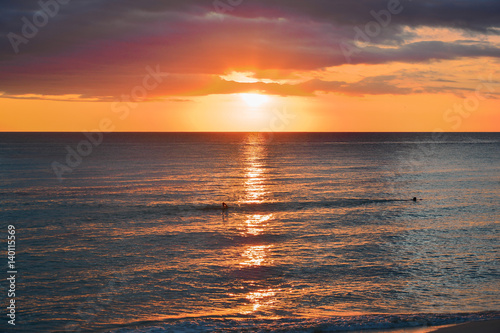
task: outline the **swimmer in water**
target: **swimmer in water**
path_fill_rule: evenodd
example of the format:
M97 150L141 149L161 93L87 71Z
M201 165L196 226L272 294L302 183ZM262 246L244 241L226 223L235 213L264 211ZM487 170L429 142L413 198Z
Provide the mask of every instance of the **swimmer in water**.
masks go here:
M224 201L222 204L222 209L225 209L223 210L228 209L228 207L226 203Z
M415 198L414 196L412 200L416 202L417 200L416 196Z

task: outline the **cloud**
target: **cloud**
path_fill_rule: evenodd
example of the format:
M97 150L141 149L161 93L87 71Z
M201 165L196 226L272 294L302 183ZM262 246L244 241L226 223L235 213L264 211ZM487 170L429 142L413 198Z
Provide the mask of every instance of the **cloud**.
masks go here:
M364 95L378 95L382 94L403 95L413 93L413 89L405 87L400 87L391 82L397 77L391 76L382 75L382 76L367 77L359 81L350 83L339 81L327 81L316 79L311 80L300 85L306 90L312 92L335 93L339 93L347 95L363 96Z
M387 8L389 1L315 0L310 1L276 0L258 0L246 1L223 15L215 15L212 0L176 1L130 0L116 1L90 0L60 5L57 15L52 16L26 44L19 44L19 53L15 54L7 36L11 33L22 35L23 17L31 20L40 8L39 1L1 2L0 9L2 18L0 25L0 91L5 91L3 97L28 95L76 95L105 100L128 93L141 80L145 67L159 64L162 70L172 74L155 93L167 96L190 96L239 92L255 90L281 95L310 95L319 90L356 94L386 93L407 94L413 91L386 83L388 78L366 79L350 85L342 82L312 80L302 84L276 84L281 80L296 79L298 72L314 71L347 63L358 64L380 64L394 62L412 63L465 58L487 57L500 58L499 46L484 40L484 36L498 33L500 25L500 5L499 1L445 0L401 1L402 12L391 16L389 25L364 43L358 43L355 28L363 29L367 23L374 20L373 11L378 13ZM470 32L471 38L447 42L432 40L412 42L416 33L405 28L423 26L459 29ZM221 80L218 76L232 71L253 72L260 81L272 80L274 83L254 82L240 83ZM348 58L342 50L342 45L352 51Z
M483 0L479 1L467 0L421 0L417 1L405 0L382 0L360 1L345 0L327 1L323 0L303 1L277 0L256 0L245 2L240 10L234 12L234 15L240 15L244 17L254 17L258 16L273 17L295 17L331 23L335 25L352 26L362 26L374 19L371 11L378 12L387 9L390 3L398 4L403 10L396 15L392 15L391 20L392 24L415 27L424 26L458 28L466 30L481 32L493 32L495 27L500 27L500 3L495 0ZM262 11L263 6L266 10Z
M470 43L464 44L450 43L446 43L438 41L428 41L424 42L412 43L395 48L384 48L375 46L359 47L353 46L352 53L350 56L350 62L354 64L377 64L397 61L410 63L423 62L434 60L448 60L466 57L468 58L485 57L500 57L500 48L479 43Z

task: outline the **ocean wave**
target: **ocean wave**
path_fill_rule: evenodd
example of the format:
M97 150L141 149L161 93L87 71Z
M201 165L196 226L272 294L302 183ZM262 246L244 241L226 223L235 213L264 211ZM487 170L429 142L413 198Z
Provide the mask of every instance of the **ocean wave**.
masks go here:
M248 212L257 211L281 211L298 210L324 208L349 207L377 204L384 204L402 202L400 203L413 201L411 198L407 199L399 199L395 198L391 199L379 199L357 198L338 198L340 199L313 201L288 201L284 202L278 201L260 202L236 203L232 204L228 202L229 207L228 211ZM221 206L217 204L207 205L202 204L200 205L183 205L178 207L179 209L211 211L218 210L222 210Z
M388 329L418 327L435 326L455 324L472 321L500 319L500 311L490 311L492 312L469 313L429 314L370 314L344 317L340 316L310 319L285 318L273 320L269 319L241 319L207 318L176 320L160 323L136 323L134 328L121 328L108 331L114 333L149 333L172 332L297 332L333 332Z
M352 208L365 206L380 205L400 205L413 204L412 199L383 199L353 198L337 198L339 199L310 201L304 200L282 201L246 202L226 202L229 208L227 209L222 209L221 203L190 203L160 202L131 204L127 202L118 203L120 210L128 214L147 215L177 216L180 215L197 216L201 215L226 214L238 213L239 214L248 214L284 212L292 212L322 209ZM94 209L117 209L117 202L99 203L87 203L74 203L73 206L81 206L82 209L90 210Z

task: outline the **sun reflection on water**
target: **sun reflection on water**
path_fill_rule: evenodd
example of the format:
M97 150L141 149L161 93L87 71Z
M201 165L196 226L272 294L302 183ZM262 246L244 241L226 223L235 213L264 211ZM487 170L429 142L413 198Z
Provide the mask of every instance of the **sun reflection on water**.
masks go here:
M266 286L266 280L269 274L265 268L273 265L273 261L270 257L270 252L273 245L267 244L263 241L259 241L260 237L266 234L270 224L275 218L274 213L265 213L257 211L247 215L240 229L243 235L253 240L251 245L246 245L241 248L240 252L241 258L238 264L240 270L247 270L244 288L249 290L244 296L248 303L249 307L245 306L240 312L246 315L272 308L276 301L276 292L278 291L270 286ZM268 177L266 173L266 147L263 143L260 136L256 135L251 135L245 145L244 156L244 192L245 194L243 203L252 205L265 203L268 192L267 187Z
M244 314L249 314L258 311L261 307L266 306L272 306L275 302L276 291L272 289L262 289L257 291L251 292L246 295L246 299L252 304L252 310L250 311L244 312Z
M268 250L272 246L268 245L259 245L255 246L248 246L242 254L242 257L246 259L239 264L242 266L261 266L266 260ZM265 263L267 264L273 263L269 261Z
M274 218L274 214L254 214L252 215L248 215L245 222L245 228L243 232L250 235L257 236L261 234L265 231L268 226L268 222Z
M260 141L260 137L251 136L248 143L246 144L244 153L245 157L245 181L244 185L245 193L245 203L260 203L264 202L266 193L266 176L263 162L266 152L266 147Z

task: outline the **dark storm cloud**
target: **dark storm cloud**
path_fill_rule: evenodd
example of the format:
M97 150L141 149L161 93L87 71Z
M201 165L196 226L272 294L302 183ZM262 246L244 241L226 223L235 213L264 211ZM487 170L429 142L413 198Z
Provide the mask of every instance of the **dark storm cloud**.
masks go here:
M378 12L386 9L391 2L398 3L402 9L400 13L391 17L392 23L414 27L423 26L459 28L484 32L492 28L500 26L500 2L493 0L481 0L477 1L469 0L370 0L353 1L349 0L337 0L333 1L323 0L313 1L283 0L248 1L248 6L255 6L255 16L259 12L257 3L266 4L268 8L274 8L278 13L281 11L298 16L308 17L313 20L320 20L342 25L363 25L373 19L372 11Z

